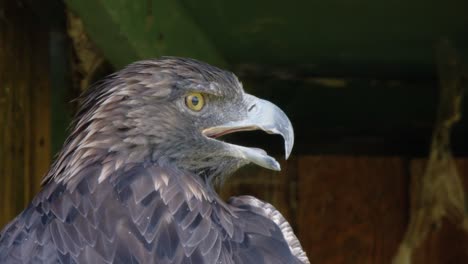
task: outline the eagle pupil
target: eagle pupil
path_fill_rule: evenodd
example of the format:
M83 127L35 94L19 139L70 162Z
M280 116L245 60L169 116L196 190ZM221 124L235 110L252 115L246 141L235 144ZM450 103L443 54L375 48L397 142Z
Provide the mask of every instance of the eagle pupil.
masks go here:
M199 98L197 96L193 96L191 102L192 100L192 105L195 106L197 106L199 103Z

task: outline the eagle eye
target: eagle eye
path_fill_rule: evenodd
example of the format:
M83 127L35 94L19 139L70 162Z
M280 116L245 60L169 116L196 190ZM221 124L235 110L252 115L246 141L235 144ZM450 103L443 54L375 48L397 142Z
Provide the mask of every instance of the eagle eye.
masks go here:
M192 92L186 96L185 99L185 103L188 108L194 111L201 111L205 104L204 96L200 93L196 92Z

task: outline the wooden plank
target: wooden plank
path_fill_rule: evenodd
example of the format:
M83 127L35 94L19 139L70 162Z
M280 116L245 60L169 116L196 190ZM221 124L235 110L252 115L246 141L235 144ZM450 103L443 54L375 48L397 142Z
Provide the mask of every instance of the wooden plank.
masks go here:
M48 35L43 33L48 31L44 26L37 22L36 18L29 8L12 0L0 0L0 7L1 12L0 25L0 76L0 175L2 182L0 186L0 226L3 226L27 206L34 194L38 191L41 178L48 168L50 161L50 121L48 67Z
M345 156L304 156L298 160L298 197L297 220L297 233L310 259L315 263L331 264L336 263L389 263L404 233L407 219L406 211L409 206L407 196L408 177L405 169L406 164L403 159L396 157L382 157L378 158Z
M67 5L82 18L88 33L103 53L116 68L121 68L127 64L140 59L156 57L167 55L197 58L221 66L227 65L215 47L177 1L163 0L133 1L126 0L122 1L103 0L99 1L89 0L66 0Z
M49 65L49 52L48 39L42 31L36 30L31 34L36 41L34 45L39 49L31 54L32 65L31 80L35 85L29 85L29 95L31 99L31 127L32 131L31 140L31 175L32 179L31 183L30 192L32 198L40 188L42 179L48 171L52 160L52 153L55 153L52 149L51 100L51 85L49 71L44 65Z

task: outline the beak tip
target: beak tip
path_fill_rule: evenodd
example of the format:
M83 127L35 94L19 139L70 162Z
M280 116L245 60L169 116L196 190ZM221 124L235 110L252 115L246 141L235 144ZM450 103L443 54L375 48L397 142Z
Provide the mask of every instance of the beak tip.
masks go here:
M286 137L287 139L285 141L285 159L287 160L290 156L291 155L294 143L294 138L293 136L291 137ZM293 135L293 132L290 133Z
M285 155L285 160L286 160L290 157L290 153L286 152Z
M267 158L265 160L267 161L264 167L275 171L281 171L281 166L278 161L277 162L274 158L267 156Z
M271 168L276 171L281 171L281 167L279 163L275 162L277 163Z

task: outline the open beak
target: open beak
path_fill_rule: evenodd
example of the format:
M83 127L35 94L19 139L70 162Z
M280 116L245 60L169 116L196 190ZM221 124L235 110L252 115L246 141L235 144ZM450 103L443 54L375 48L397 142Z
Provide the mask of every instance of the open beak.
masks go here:
M242 131L262 130L271 134L279 134L284 138L285 154L287 160L292 150L294 142L294 134L292 125L285 113L280 108L266 100L263 100L251 95L245 94L244 96L249 109L245 118L241 120L227 123L222 125L205 129L202 132L205 136L214 139L227 134ZM266 168L279 171L280 167L279 163L273 158L268 155L264 150L256 148L251 148L223 142L228 147L228 155L238 158L245 159L258 165Z

